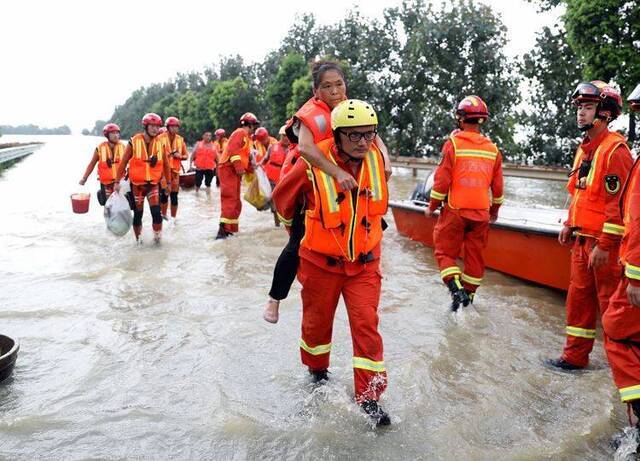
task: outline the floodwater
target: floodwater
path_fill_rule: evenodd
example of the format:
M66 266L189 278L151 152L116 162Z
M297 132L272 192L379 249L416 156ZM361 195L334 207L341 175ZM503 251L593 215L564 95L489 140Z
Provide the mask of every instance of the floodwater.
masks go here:
M501 459L611 459L615 454L608 441L627 421L612 382L600 340L595 347L590 371L574 374L550 371L541 365L542 358L558 355L564 340L563 295L489 270L475 306L453 317L430 250L399 235L392 223L385 235L382 268L385 275L379 314L390 386L381 403L392 415L392 427L374 430L352 400L351 346L345 311L339 308L334 333L331 381L325 386L313 387L299 360L300 301L298 283L282 306L278 325L267 324L261 317L274 263L287 238L283 230L274 228L271 216L244 205L239 236L223 241L214 241L219 213L219 192L181 191L178 223L165 226L161 247L151 245L150 214L145 210L144 246L136 246L131 233L119 239L107 233L94 193L89 214L72 215L69 194L81 190L77 184L99 138L63 136L45 138L46 146L0 174L0 332L21 339L21 350L13 377L0 388L0 458L13 459L419 459L432 460ZM508 179L507 202L533 206L562 206L565 197L560 183ZM410 172L398 172L392 180L393 198L404 198L415 184ZM88 190L94 192L97 184L92 176Z

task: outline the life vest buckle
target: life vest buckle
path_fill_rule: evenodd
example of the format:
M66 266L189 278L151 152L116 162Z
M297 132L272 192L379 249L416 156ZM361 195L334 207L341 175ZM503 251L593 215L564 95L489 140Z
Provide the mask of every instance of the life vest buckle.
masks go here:
M361 252L358 258L360 263L362 264L366 264L374 261L375 259L374 255L370 250L369 252L365 254Z

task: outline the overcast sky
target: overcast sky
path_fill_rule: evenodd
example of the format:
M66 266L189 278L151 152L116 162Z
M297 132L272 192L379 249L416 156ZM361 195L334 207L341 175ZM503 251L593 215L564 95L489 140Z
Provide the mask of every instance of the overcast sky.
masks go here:
M0 124L14 125L31 123L49 127L67 124L77 133L83 128L92 128L96 119L108 119L116 104L122 103L132 91L143 85L167 80L179 72L202 69L224 55L241 54L247 62L259 61L271 50L277 47L298 13L313 12L321 23L332 23L342 18L347 10L354 7L369 16L379 16L384 8L401 3L396 0L369 0L358 3L340 0L304 1L285 0L274 2L247 0L241 2L165 1L110 0L81 2L20 0L3 2L0 32L2 67L0 74ZM541 27L555 23L557 13L538 14L533 6L522 0L482 0L500 14L509 30L509 55L516 55L528 51L534 44L535 34Z

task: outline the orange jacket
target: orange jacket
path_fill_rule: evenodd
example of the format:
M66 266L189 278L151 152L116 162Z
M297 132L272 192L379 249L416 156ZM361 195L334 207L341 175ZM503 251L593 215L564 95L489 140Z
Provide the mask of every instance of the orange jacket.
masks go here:
M222 157L222 155L229 141L229 139L225 137L220 140L213 140L215 153L216 155L216 165L218 165L219 164Z
M620 249L620 259L625 269L625 275L631 284L635 286L640 286L640 170L639 161L637 158L630 172L629 177L622 193L622 208L624 219L624 233Z
M458 131L452 133L449 140L445 143L442 150L443 156L440 164L436 170L430 198L429 208L435 211L446 198L448 208L459 212L461 216L474 220L484 221L489 219L489 215L495 213L504 200L503 193L502 157L497 147L487 138L478 132L470 131Z
M185 142L183 137L178 134L172 137L170 133L166 132L164 135L166 136L166 141L168 144L169 151L171 158L170 164L171 168L174 172L180 172L182 165L181 161L188 159L188 154ZM172 156L176 153L180 154L179 158Z
M567 184L567 189L571 196L568 219L564 224L570 227L575 228L578 234L596 238L601 249L608 251L615 248L624 232L623 222L619 205L621 190L630 170L633 161L625 139L621 134L606 129L599 136L592 140L586 138L578 148L575 158L573 172ZM579 168L583 161L591 161L591 166L586 176L580 178Z
M266 173L269 180L275 183L279 180L280 174L288 152L288 149L283 146L281 142L277 142L271 146L270 146L268 154L268 159L264 167Z
M313 191L313 200L308 200L305 224L306 230L301 246L316 253L349 262L359 262L379 245L382 237L382 217L386 214L388 205L388 193L384 170L384 161L382 155L374 144L361 164L358 175L358 191L342 191L335 180L321 170L314 167L308 168L307 162L298 162L292 171L305 170L304 178ZM304 190L299 181L294 177L288 180L288 174L275 188L273 198L279 217L286 225L290 225L299 199L298 195ZM327 159L342 167L347 168L340 159L333 138L320 142L317 146L323 152Z
M237 128L231 135L220 160L219 164L231 163L238 174L242 174L250 170L250 154L252 147L252 142L249 134L242 128Z
M211 170L215 168L216 162L216 153L215 144L212 142L206 143L203 141L198 141L195 146L193 154L194 163L197 169L204 170Z
M170 151L164 137L158 136L151 139L149 144L147 144L143 133L138 133L132 137L126 148L124 157L118 168L118 180L123 177L125 168L129 165L129 178L132 183L136 185L148 184L158 184L163 176L170 178L170 169L169 164L166 160ZM155 166L151 166L151 158L155 156L157 159Z
M269 136L269 144L266 148L263 143L257 140L254 141L254 148L257 152L255 160L258 164L262 162L266 155L269 148L278 142L275 138Z
M113 150L108 142L106 141L97 146L96 151L98 158L98 175L99 181L103 184L112 184L117 176L118 164L123 160L125 149L125 145L120 142L114 145Z

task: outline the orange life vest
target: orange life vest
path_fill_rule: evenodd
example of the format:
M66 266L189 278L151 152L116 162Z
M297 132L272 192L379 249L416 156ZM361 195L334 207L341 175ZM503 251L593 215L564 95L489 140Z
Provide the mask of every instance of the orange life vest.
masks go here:
M243 169L247 169L249 165L251 148L252 148L252 142L249 135L241 128L237 128L232 134L224 148L220 163L222 164L239 160L241 162ZM234 137L237 137L242 135L243 139L243 145L239 152L235 152L232 154L229 150L229 145Z
M194 153L195 155L195 165L197 169L204 170L211 170L215 168L216 153L215 146L213 142L206 143L203 141L198 141L196 144Z
M314 185L315 208L306 212L305 235L301 243L304 247L322 254L352 261L366 255L378 245L382 238L382 217L386 214L388 206L388 192L384 169L384 159L377 147L373 143L360 168L357 191L342 191L335 179L318 168L311 167L310 177ZM335 157L336 153L335 143L332 137L316 145L330 162L336 163Z
M166 140L168 144L170 154L176 152L182 155L184 147L184 138L178 134L175 135L172 142L170 134L166 132ZM175 172L180 172L182 166L182 162L181 158L171 157L171 169Z
M479 132L461 131L450 136L454 151L454 164L451 185L448 195L448 205L454 209L489 209L491 205L490 192L493 176L494 166L499 154L497 146Z
M124 155L125 147L123 143L119 142L115 145L113 150L108 142L106 141L98 145L97 149L98 153L98 175L99 181L103 184L110 184L114 182L117 175L117 171L118 165L121 161ZM111 166L108 165L110 161Z
M270 181L274 182L278 181L280 176L280 172L285 160L287 153L287 149L279 142L277 142L270 147L269 161L265 164L264 169Z
M580 229L579 233L583 233L596 237L600 235L606 220L605 213L606 196L605 183L605 176L612 153L621 145L626 146L626 141L623 135L616 132L608 132L597 147L591 161L591 167L584 183L584 188L578 188L575 184L579 181L577 171L580 166L585 155L581 147L578 147L574 162L573 170L577 173L571 176L567 184L567 189L572 198L569 210L569 218L568 223L570 227Z
M327 104L320 100L314 97L312 97L296 112L295 117L299 119L312 133L316 144L328 138L333 136L331 128L331 110Z
M213 141L214 143L214 148L216 156L216 163L218 163L222 157L222 155L228 143L228 138L223 138L223 139L218 141L218 140Z
M260 163L264 158L265 157L269 147L277 143L278 141L274 138L270 136L269 139L269 146L265 147L262 142L261 142L257 140L254 142L254 147L257 153L256 156L256 163Z
M138 133L131 138L132 150L132 156L129 165L129 177L132 183L138 185L146 183L159 184L163 174L163 165L168 151L168 147L166 141L166 137L161 136L157 136L151 139L149 146L150 152L147 151L147 147L143 133ZM156 156L158 160L155 166L152 167L149 160L152 156Z

